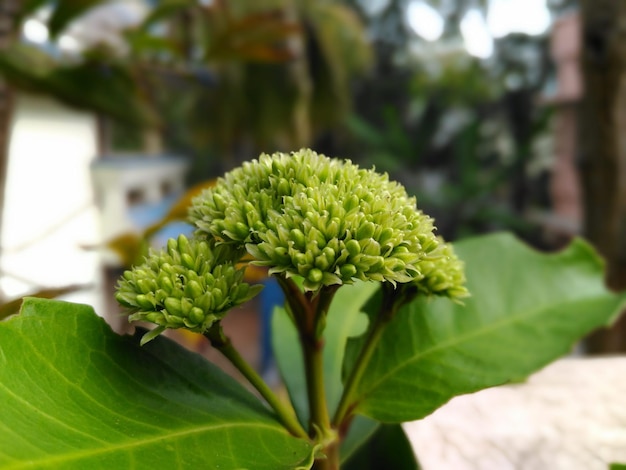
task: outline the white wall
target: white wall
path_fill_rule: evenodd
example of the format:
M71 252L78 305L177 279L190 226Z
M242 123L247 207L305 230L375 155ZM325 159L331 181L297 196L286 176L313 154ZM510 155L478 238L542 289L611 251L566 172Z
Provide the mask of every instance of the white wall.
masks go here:
M93 246L99 242L98 214L94 204L89 169L89 165L96 155L96 121L94 116L69 109L51 100L32 96L20 95L17 100L11 139L4 217L1 237L3 250L0 265L4 274L0 279L0 288L6 296L15 297L35 291L39 285L59 287L71 284L98 284L100 273L98 268L99 256L97 252L84 250L82 246ZM96 289L69 295L70 300L92 304L98 310L102 308Z

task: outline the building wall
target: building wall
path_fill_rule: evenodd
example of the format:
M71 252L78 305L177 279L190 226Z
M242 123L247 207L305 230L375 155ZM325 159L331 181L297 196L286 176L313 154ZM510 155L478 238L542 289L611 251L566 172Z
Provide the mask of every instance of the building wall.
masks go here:
M11 135L4 218L2 226L2 247L0 287L5 296L11 298L24 295L43 287L60 287L72 284L92 284L94 288L69 295L69 299L94 305L98 312L101 304L98 295L99 261L97 251L83 248L96 245L99 241L98 215L93 198L89 167L96 154L97 131L95 116L67 108L50 99L20 94L17 100Z

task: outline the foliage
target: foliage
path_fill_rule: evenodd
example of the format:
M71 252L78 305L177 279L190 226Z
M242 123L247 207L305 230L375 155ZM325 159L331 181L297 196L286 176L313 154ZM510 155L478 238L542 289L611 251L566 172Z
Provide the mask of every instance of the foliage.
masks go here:
M140 330L132 337L115 335L88 307L38 299L25 300L21 313L0 324L0 441L15 444L0 450L2 468L127 468L210 466L225 468L377 468L376 457L395 468L419 468L398 423L422 418L455 396L521 379L569 351L578 338L596 328L611 323L626 301L626 293L612 293L603 286L603 264L587 243L577 240L559 254L539 254L505 233L483 236L450 245L432 235L432 224L400 186L378 173L302 150L292 155L265 155L232 172L193 200L192 219L198 229L192 241L180 238L123 276L117 296L131 314L167 327L199 328L198 308L210 319L202 328L212 345L231 361L264 399L264 404L208 362L161 337ZM289 402L280 399L241 357L220 328L224 295L236 298L239 292L217 284L211 272L222 259L227 267L246 252L257 257L251 263L280 262L274 272L288 300L273 318L273 341L279 367L289 393ZM463 264L471 297L465 297ZM397 213L414 222L399 224ZM250 209L246 195L259 203ZM307 253L319 249L321 253L311 259ZM338 249L323 251L335 242ZM417 226L420 232L405 238ZM352 264L357 271L341 269Z
M304 440L291 437L256 398L210 363L163 338L140 348L137 337L119 337L87 306L35 299L26 299L20 315L2 324L0 334L2 347L1 390L2 442L12 444L0 450L0 467L7 469L29 465L33 468L180 468L192 466L220 465L224 468L241 468L292 469L304 464L311 457L312 446Z
M545 154L540 146L548 135L549 111L539 98L554 75L553 64L549 57L548 37L513 34L494 39L494 55L487 60L472 59L464 49L459 24L468 10L478 10L485 16L488 2L428 2L446 21L442 38L433 44L421 39L406 25L406 2L395 0L380 2L380 12L369 14L366 2L352 0L374 41L375 65L371 73L355 89L355 110L347 124L350 139L345 139L333 152L359 156L359 162L388 171L418 197L421 207L436 218L441 233L450 238L458 238L497 229L513 230L527 239L536 236L537 227L526 218L530 209L546 210L549 204L546 185ZM551 2L550 7L556 9L569 2Z
M360 105L347 124L353 138L352 151L362 155L362 161L387 171L400 180L417 196L424 208L435 216L443 233L450 237L459 237L483 232L494 227L512 229L523 233L530 228L520 222L525 207L542 202L538 194L530 191L531 177L528 169L535 156L534 142L546 132L549 115L548 110L529 107L524 104L534 96L537 84L533 82L518 90L507 90L503 83L505 75L513 73L513 65L497 70L466 57L441 58L428 57L428 64L414 63L405 66L405 76L396 76L396 91L372 90L374 83L364 88L368 101L356 99ZM512 48L501 55L514 56L519 48ZM524 191L518 190L517 185L526 185ZM372 99L376 103L373 110L369 105Z
M114 47L107 43L84 44L81 53L62 53L55 43L74 21L80 21L84 13L95 7L102 8L116 4L111 0L60 1L34 0L23 4L22 21L43 5L52 10L47 23L53 42L43 50L33 44L21 43L9 44L0 60L0 74L17 88L52 96L72 106L92 111L111 119L109 134L116 150L131 151L143 150L143 129L157 130L161 144L170 150L194 157L193 182L200 181L234 166L242 153L248 158L250 149L291 148L310 144L315 135L342 120L350 107L350 83L354 76L363 72L370 62L370 52L361 23L352 10L334 2L285 1L273 0L235 2L217 1L208 4L195 0L175 0L157 3L140 23L119 32L121 44ZM221 162L207 162L207 154L219 155Z

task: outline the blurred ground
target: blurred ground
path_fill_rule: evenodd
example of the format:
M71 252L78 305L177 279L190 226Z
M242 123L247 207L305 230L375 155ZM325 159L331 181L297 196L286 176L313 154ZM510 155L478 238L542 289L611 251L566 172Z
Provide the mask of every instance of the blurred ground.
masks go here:
M626 463L626 358L613 357L592 359L563 359L547 367L522 384L495 388L456 398L422 421L405 424L405 429L425 470L606 470L611 462Z

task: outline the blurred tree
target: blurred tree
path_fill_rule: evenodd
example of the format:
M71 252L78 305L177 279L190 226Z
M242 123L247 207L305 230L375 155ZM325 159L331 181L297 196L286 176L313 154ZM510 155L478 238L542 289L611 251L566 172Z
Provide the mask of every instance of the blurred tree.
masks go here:
M579 146L584 194L584 224L585 234L607 261L608 266L607 283L614 289L626 289L626 142L624 137L626 128L626 89L624 85L626 74L626 0L581 0L582 38L582 67L584 92L580 108L579 137ZM626 352L626 317L622 317L611 330L600 332L590 338L588 345L591 352Z
M530 169L535 159L537 138L547 132L550 111L538 105L537 98L553 72L547 51L547 36L512 34L495 40L494 55L487 60L474 59L464 50L459 22L470 9L480 9L485 15L488 2L463 2L435 1L427 2L440 11L445 25L441 41L433 44L419 38L410 30L406 17L407 2L398 0L383 2L380 11L370 15L365 1L350 0L360 13L374 41L376 60L373 73L356 88L356 111L348 124L354 139L350 155L362 155L364 161L391 172L417 194L421 205L436 216L441 231L451 238L497 228L511 228L528 237L532 236L531 225L522 218L531 205L546 203L540 175L531 175Z
M142 23L124 32L125 51L114 50L103 44L96 44L70 60L51 56L32 46L16 43L0 62L0 72L18 87L52 95L73 106L96 111L124 125L113 126L113 139L121 134L124 141L155 149L162 146L196 156L195 162L203 162L209 153L219 154L222 172L242 158L250 158L262 150L293 149L310 144L315 134L341 120L350 104L350 79L368 65L369 49L361 24L350 9L336 2L303 0L273 0L229 2L219 0L206 4L197 0L169 0L157 3ZM85 2L37 0L36 5L48 4L53 10L48 24L53 40L87 5L108 4L100 0L89 0ZM127 130L149 125L157 129L158 138L138 139ZM207 178L207 171L192 171L192 175ZM66 7L80 3L81 9Z
M216 150L230 167L239 160L250 158L260 151L289 150L311 145L316 136L341 122L350 108L352 78L367 69L370 59L370 50L358 17L348 8L336 2L300 0L294 1L269 2L281 7L275 10L267 10L267 2L238 2L236 11L226 2L214 2L214 16L212 24L215 31L229 21L237 21L238 15L273 15L298 25L299 34L290 36L287 40L288 61L256 61L212 60L210 66L215 75L215 92L202 94L195 103L194 121L199 124L198 133L211 140Z

